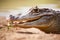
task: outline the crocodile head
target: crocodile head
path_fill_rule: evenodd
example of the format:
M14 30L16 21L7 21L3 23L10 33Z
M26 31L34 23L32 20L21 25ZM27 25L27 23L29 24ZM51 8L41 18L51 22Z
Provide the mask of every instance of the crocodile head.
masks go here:
M36 7L35 9L32 9L29 13L21 17L20 20L23 20L21 21L22 23L21 23L22 25L19 26L22 26L23 28L27 28L27 27L30 28L31 27L39 28L41 30L46 32L49 32L49 33L52 32L52 33L60 33L60 11L55 11L56 10L48 9L48 8L42 8L42 9L40 9ZM23 25L23 26L22 25Z

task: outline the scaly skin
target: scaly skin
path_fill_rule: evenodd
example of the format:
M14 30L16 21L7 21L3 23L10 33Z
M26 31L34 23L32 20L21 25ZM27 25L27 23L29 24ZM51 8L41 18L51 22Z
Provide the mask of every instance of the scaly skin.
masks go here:
M29 13L22 17L21 17L19 21L20 21L20 24L17 24L17 26L19 26L23 28L29 28L34 27L32 28L37 28L47 33L60 33L60 11L56 11L51 9L45 8L41 8L43 9L39 9L39 12L33 12L34 9ZM21 23L21 22L22 22L23 23Z

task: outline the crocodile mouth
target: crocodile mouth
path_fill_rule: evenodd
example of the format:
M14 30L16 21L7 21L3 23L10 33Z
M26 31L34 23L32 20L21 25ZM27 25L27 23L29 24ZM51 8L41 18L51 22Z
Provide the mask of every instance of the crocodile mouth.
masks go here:
M29 22L32 22L37 20L44 16L51 16L49 15L53 16L53 14L43 14L39 15L37 17L31 18L24 18L19 21L23 23Z
M53 14L46 14L48 15L44 14L42 14L38 16L33 18L29 18L21 19L19 24L16 25L19 26L23 28L32 28L30 27L39 28L48 28L52 23L53 25L53 21L52 21L49 23L45 25L46 24L40 25L35 24L37 25L35 25L31 24L33 25L26 24L24 23L28 23L29 21L29 23L40 19L40 18L44 16L48 16L52 15L53 17Z

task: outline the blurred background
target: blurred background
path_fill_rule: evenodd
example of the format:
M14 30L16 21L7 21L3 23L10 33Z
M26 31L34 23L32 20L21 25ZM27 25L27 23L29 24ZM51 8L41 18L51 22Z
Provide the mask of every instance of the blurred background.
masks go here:
M25 10L27 13L27 9L31 7L35 7L37 5L39 7L44 7L45 8L46 7L51 8L60 9L60 0L0 0L0 16L6 16L7 18L7 15L12 14L14 15L15 14L21 13L25 14ZM10 14L8 14L8 13L9 13Z

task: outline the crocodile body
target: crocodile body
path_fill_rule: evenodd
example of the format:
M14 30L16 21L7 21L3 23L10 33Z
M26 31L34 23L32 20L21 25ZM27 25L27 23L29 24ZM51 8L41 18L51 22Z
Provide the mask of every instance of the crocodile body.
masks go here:
M28 14L25 15L20 18L20 24L17 24L21 27L24 28L31 28L32 27L37 28L47 33L60 33L60 11L56 11L51 9L45 8L40 9L36 7L36 8L31 10ZM22 23L21 24L21 22L22 22Z

